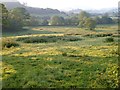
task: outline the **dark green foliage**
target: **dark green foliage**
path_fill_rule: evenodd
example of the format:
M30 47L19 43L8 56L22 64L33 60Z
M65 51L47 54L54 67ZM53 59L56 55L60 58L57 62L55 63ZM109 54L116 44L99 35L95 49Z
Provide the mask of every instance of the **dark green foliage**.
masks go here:
M5 6L1 4L2 6L2 11L3 9L2 14L2 23L3 21L2 28L3 32L7 32L5 31L10 32L14 32L20 30L22 30L22 27L27 24L25 23L27 22L28 24L28 20L30 16L28 12L27 12L25 8L15 8L12 10L8 11L5 7Z
M67 53L63 52L62 53L63 56L67 56Z
M110 33L106 34L98 34L95 36L100 37L112 36L112 34Z
M64 41L77 41L81 40L81 38L69 36L44 36L38 37L39 36L35 37L27 37L15 39L18 41L23 41L25 43L44 43L51 42Z
M2 29L3 31L7 29L9 27L9 23L8 16L9 13L7 9L4 4L0 4L0 9L1 13L0 11L0 17L1 17L3 18L0 18L1 19L3 20L0 20L1 23L2 21L1 26L2 24ZM1 16L1 15L2 15L3 16Z
M39 21L36 17L32 16L31 16L29 20L26 21L25 25L28 26L38 26L39 25Z
M45 26L48 25L49 22L46 20L42 20L41 23L41 25Z
M98 17L98 16L93 19L95 20L97 24L110 24L117 23L117 20L115 19L110 18L108 15L103 15L102 17Z
M9 24L10 26L7 31L10 32L14 32L22 29L22 25L19 21L15 19L9 18Z
M100 34L87 34L83 36L93 38L97 37L101 37L112 36L114 34L110 33L104 33Z
M12 40L3 40L2 43L2 48L4 48L7 47L5 48L16 47L20 45L16 42Z
M112 24L113 22L112 18L108 17L110 16L105 15L103 17L102 15L101 21L100 19L101 24Z
M30 18L30 16L26 9L22 7L16 7L18 8L13 8L15 9L11 10L12 15L13 13L13 17L15 17L17 19L21 19L25 20Z
M24 26L26 22L30 17L30 16L26 9L21 7L17 7L19 8L14 8L14 9L10 11L10 17L9 15L10 19L16 20L18 22L20 22L18 23L22 26Z
M114 42L114 38L112 37L107 37L105 40L105 42Z
M95 18L94 16L94 20L96 21L96 24L101 24L101 18L97 16Z

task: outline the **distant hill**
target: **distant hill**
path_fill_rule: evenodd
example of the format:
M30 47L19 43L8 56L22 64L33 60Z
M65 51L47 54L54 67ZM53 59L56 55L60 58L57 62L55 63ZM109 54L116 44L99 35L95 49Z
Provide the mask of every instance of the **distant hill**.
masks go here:
M103 8L105 9L95 10L86 10L90 13L114 13L118 12L118 9L116 8Z
M71 10L67 13L73 13L77 14L81 12L83 10L81 9L75 9Z
M118 8L103 8L105 9L95 10L84 10L87 12L91 14L92 15L97 15L95 16L100 15L107 13L109 16L113 17L117 17L118 13ZM65 13L72 14L78 14L83 10L81 9L75 9L71 10Z
M117 14L118 12L118 8L103 8L105 9L95 10L84 10L92 14L102 14L106 13L111 14ZM77 14L81 12L83 10L79 9L73 9L75 10L71 10L67 13L76 13Z
M18 2L1 2L8 8L6 9L10 9L8 10L18 7L26 7L24 5Z
M31 15L43 17L41 16L47 16L56 15L63 16L67 16L65 12L62 12L56 9L44 8L46 9L40 8L38 8L26 6L18 2L2 2L7 8L8 10L18 7L22 7L26 8L26 9Z

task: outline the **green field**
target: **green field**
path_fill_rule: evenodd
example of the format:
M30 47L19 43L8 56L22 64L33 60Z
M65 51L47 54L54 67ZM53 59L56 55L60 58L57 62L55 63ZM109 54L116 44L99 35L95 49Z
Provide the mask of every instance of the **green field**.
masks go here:
M15 42L19 44L19 46L7 48L5 47L3 48L1 53L2 57L2 61L0 65L3 67L2 70L2 76L1 80L3 80L3 88L35 88L33 87L42 88L46 88L44 87L53 88L62 88L60 87L69 88L108 88L106 87L113 88L117 88L118 86L118 55L119 57L118 48L118 32L117 25L111 25L109 26L99 26L94 30L92 31L79 28L75 27L52 27L46 26L42 27L29 27L29 30L25 30L14 33L3 33L3 41L8 41L12 40L12 42ZM114 41L110 41L111 37Z

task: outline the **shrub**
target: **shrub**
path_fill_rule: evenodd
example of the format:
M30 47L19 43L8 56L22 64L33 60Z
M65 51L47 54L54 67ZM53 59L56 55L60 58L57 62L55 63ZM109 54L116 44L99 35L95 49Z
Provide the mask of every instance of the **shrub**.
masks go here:
M103 33L99 34L87 34L83 36L88 37L92 37L90 38L101 37L112 36L114 34L108 33Z
M23 38L17 38L16 41L23 41L27 39L29 39L29 37L25 37Z
M67 56L67 53L63 52L62 53L63 56Z
M64 41L78 41L83 39L77 37L71 36L65 36L61 39Z
M24 37L16 39L16 41L23 41L25 43L44 43L51 42L64 41L76 41L81 40L81 38L70 36L43 36L39 37L37 36L35 37Z
M101 37L112 36L112 34L111 33L103 34L105 33L96 35L97 37Z
M105 42L114 42L114 38L110 37L109 37L105 39Z
M5 47L7 48L20 46L19 45L17 42L7 39L9 40L2 40L2 48L6 48Z

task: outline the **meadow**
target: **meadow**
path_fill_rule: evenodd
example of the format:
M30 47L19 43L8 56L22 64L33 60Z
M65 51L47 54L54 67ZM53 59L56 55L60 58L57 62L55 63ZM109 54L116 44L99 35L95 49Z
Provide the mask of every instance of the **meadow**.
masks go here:
M60 27L56 26L54 27L48 26L32 27L26 28L29 30L25 30L12 33L3 33L2 41L2 51L0 51L0 52L2 56L2 61L0 64L2 67L2 79L1 77L3 89L4 88L58 88L117 88L118 86L118 78L119 80L118 71L119 70L118 63L118 58L119 54L118 49L118 37L119 37L117 25L100 25L94 30L89 30L83 29L76 27Z

